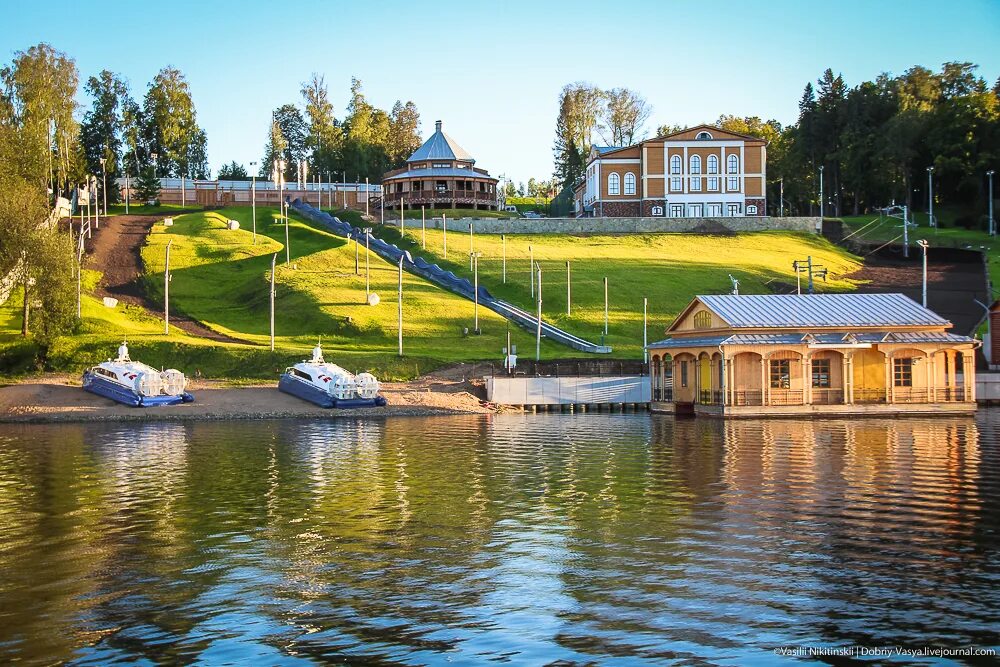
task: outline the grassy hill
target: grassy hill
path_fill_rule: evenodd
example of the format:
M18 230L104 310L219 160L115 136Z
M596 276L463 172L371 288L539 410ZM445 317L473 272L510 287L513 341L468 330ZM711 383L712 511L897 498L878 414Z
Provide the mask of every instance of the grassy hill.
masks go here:
M355 273L355 245L293 215L289 230L290 264L284 265L285 232L274 209L257 209L257 243L253 244L250 209L238 208L178 215L172 228L156 223L142 252L147 293L155 304L162 301L164 249L171 239L171 313L182 313L240 342L223 343L197 338L173 328L165 337L159 316L136 307L107 309L95 297L86 296L80 333L60 340L49 353L52 367L76 370L110 355L126 334L136 357L155 365L174 366L209 376L236 378L272 378L286 365L305 356L320 335L328 357L353 370L371 369L386 378L407 378L453 361L500 360L507 329L506 321L481 306L479 313L482 336L463 334L473 327L473 304L404 272L404 359L396 356L397 268L371 254L371 289L382 298L378 306L365 305L364 248L360 247L360 274ZM509 235L507 243L507 284L501 276L501 241L499 235L475 235L474 244L480 258L480 280L494 295L534 310L529 284L528 245L543 269L543 317L573 333L598 343L603 334L603 277L609 277L610 307L607 343L614 347L614 358L641 358L643 296L649 299L649 339L654 341L693 294L729 292L729 273L740 280L743 293L770 291L775 282L794 283L792 261L810 256L830 269L831 279L822 290L850 290L854 284L843 276L858 268L858 260L815 235L773 232L730 236L667 235L605 236ZM376 233L470 278L468 234L449 233L450 256L443 257L443 233L428 229L426 251L418 248L419 231L400 241L398 229L385 226ZM0 308L0 346L9 372L27 352L18 335L20 300L16 295ZM268 350L268 286L271 257L277 252L276 352ZM512 339L523 355L534 356L534 333L511 327ZM542 358L580 357L582 353L543 341ZM571 260L572 311L566 315L566 261ZM240 220L240 230L226 230L226 219Z

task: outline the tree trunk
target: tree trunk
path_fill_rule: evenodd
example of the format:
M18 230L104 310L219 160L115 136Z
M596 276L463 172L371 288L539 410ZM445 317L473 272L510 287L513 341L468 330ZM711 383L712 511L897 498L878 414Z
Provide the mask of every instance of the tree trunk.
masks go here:
M29 291L29 279L28 272L25 270L23 278L23 310L22 329L21 333L25 338L29 333L30 296Z

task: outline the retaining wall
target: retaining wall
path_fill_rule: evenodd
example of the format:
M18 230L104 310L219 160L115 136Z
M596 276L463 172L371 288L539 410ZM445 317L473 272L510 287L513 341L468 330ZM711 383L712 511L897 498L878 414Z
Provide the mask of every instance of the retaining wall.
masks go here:
M592 233L615 234L650 233L725 233L775 231L791 231L821 233L821 217L759 217L683 218L646 217L543 218L539 219L457 218L447 217L448 230L468 231L470 223L474 228L474 232L490 234L588 234ZM441 214L448 215L447 210L427 210L427 228L442 229ZM405 227L419 229L422 223L420 219L405 219ZM385 225L398 227L399 219L386 215Z
M513 377L495 376L486 378L487 401L498 404L513 405L643 403L651 402L650 380L647 376L595 377Z

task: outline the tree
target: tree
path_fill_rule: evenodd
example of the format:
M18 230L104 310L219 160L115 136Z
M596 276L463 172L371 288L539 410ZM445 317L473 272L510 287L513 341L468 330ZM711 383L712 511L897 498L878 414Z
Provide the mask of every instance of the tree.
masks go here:
M555 166L555 175L563 185L573 187L583 176L583 166L592 146L592 136L597 126L600 115L603 94L601 90L585 82L578 82L564 87L560 93L559 108L556 124L556 137L554 146Z
M652 108L644 98L636 92L625 88L614 88L603 93L604 104L601 113L598 131L604 140L614 146L626 146L631 145L644 136L643 129L652 113Z
M155 174L153 165L149 165L141 170L136 181L136 187L139 198L143 202L158 200L160 192L160 180Z
M218 180L229 180L242 181L251 180L245 168L234 160L220 168L218 175Z
M0 184L0 274L5 275L12 270L16 271L22 294L22 336L28 336L33 330L44 347L70 328L75 316L72 295L71 263L66 260L71 254L71 236L44 224L48 211L44 189L26 178L13 175L3 175Z
M71 172L76 167L73 163L79 153L77 149L78 127L74 117L78 79L75 62L64 53L57 51L47 44L42 43L31 47L26 51L16 53L12 64L0 70L0 81L4 85L0 97L0 123L17 130L17 148L7 155L3 162L5 172L26 178L43 188L51 183L66 192L70 185Z
M313 171L333 171L338 163L338 156L343 139L343 133L334 116L332 104L329 100L327 87L323 76L313 73L309 82L302 84L301 93L305 102L305 109L309 122L305 145L311 154L310 164Z
M197 124L195 108L187 81L179 70L167 66L159 71L150 84L143 102L142 113L144 138L150 154L157 153L156 174L169 176L194 175L196 171L207 171L207 164L197 163L205 152L206 137Z
M363 93L361 81L353 77L351 89L351 100L348 105L346 118L344 122L345 132L342 166L346 173L355 173L359 179L365 177L379 179L391 163L387 150L387 143L390 132L389 115L369 103Z
M407 158L421 146L422 142L419 132L420 116L415 104L410 100L404 104L397 100L389 116L389 132L387 144L387 152L390 163L390 168L397 168L405 165Z
M260 174L261 178L271 178L274 160L279 158L285 160L284 181L296 181L298 162L307 158L307 126L301 112L293 104L285 104L275 110L272 115L272 124L269 134L269 138L261 164Z
M128 97L128 88L124 80L107 70L103 70L97 77L90 77L85 85L85 89L93 99L92 107L85 115L80 127L80 139L86 162L87 173L98 175L104 173L111 184L121 174L121 159L124 129L123 116L123 103ZM119 188L111 187L107 194L109 202L118 202ZM101 161L102 157L105 161L102 169ZM100 187L104 187L102 178Z
M685 129L684 126L676 124L671 125L667 124L657 126L655 133L655 137L662 137L679 132Z

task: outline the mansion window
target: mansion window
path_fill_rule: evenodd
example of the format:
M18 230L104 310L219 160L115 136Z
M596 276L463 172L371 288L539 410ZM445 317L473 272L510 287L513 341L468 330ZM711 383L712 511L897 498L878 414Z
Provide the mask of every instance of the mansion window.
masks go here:
M432 163L432 167L435 168L447 168L451 167L451 163Z
M913 358L898 358L893 360L893 382L895 387L913 387Z
M702 204L690 204L688 214L689 212L689 217L702 217L703 213L703 208Z
M670 209L670 213L671 217L677 218L684 217L684 204L671 204Z
M710 140L713 138L710 132L704 131L700 131L696 136L696 140Z
M618 173L611 173L608 177L608 195L620 195L620 179Z
M701 174L701 161L700 156L696 155L692 155L690 158L690 174Z
M447 191L447 181L436 181L435 190L440 193L443 193Z
M727 157L727 173L732 174L737 174L739 171L739 160L738 155L732 154Z
M726 180L728 180L727 189L731 192L735 192L739 191L739 181L738 177L731 176Z
M671 177L671 190L678 192L682 190L682 181L680 177Z
M418 191L422 190L422 182L420 181L415 181L411 183L411 190L414 191Z
M718 170L719 164L717 155L709 155L707 161L707 173L711 175L714 174L718 174Z
M690 180L690 190L694 192L701 191L701 177L692 177Z
M741 208L740 204L734 203L728 204L728 216L739 216L741 213Z
M811 363L812 377L812 388L831 388L831 359L813 359Z
M681 158L677 155L673 155L670 160L670 173L673 175L681 174Z
M625 174L624 181L624 195L636 195L636 179L635 174L629 172Z
M719 187L719 181L718 177L710 177L706 180L708 181L707 186L708 191L718 191Z
M770 360L769 372L770 388L775 389L790 389L790 380L791 360L788 359Z
M708 217L722 217L722 203L716 203L714 204L708 204L707 207Z

